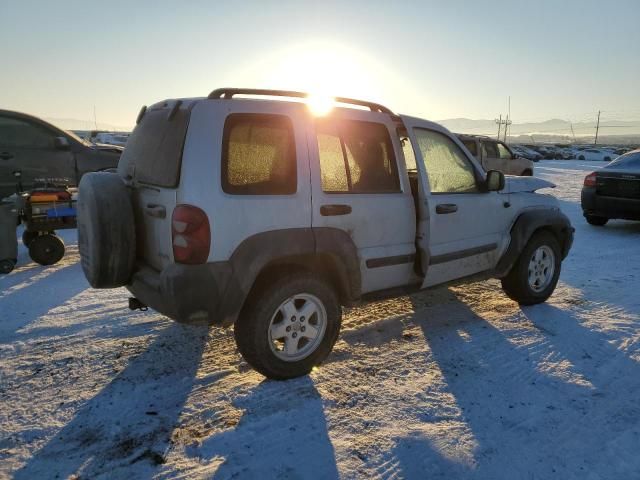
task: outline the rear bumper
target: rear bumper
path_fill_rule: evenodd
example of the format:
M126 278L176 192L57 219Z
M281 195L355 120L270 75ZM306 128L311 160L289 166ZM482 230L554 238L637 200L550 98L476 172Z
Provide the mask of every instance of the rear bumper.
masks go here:
M584 214L604 217L612 219L617 219L640 220L640 199L634 199L597 195L595 187L583 187L581 195L581 203Z
M191 265L171 264L160 272L144 265L140 265L132 277L131 281L127 288L133 295L146 305L163 314L175 320L186 323L201 323L226 324L225 320L228 303L223 300L230 286L233 282L231 265L227 262L217 262L200 265Z

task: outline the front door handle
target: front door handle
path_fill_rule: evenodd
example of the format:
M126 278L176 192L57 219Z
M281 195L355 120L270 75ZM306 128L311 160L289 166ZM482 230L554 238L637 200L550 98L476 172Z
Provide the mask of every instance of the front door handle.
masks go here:
M347 205L333 204L335 205L324 205L320 207L320 212L322 216L333 216L344 215L351 214L352 210L351 206Z
M4 160L8 160L13 158L14 156L12 153L8 152L1 152L0 155L0 159Z
M457 212L458 208L459 207L455 204L440 204L436 205L436 213L439 214L449 214Z
M166 210L164 206L155 204L147 204L145 209L145 213L150 216L163 219L166 218Z

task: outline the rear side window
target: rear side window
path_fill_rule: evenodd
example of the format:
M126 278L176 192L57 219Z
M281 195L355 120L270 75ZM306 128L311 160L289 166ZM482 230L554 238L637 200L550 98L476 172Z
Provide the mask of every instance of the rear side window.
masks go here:
M190 110L186 108L179 108L170 116L171 108L148 109L129 138L124 152L122 161L134 167L135 178L140 182L168 188L177 186L179 179L183 148L190 115Z
M297 188L297 168L295 144L292 124L289 118L282 115L260 114L232 114L227 117L224 128L222 152L222 188L225 193L244 195L282 195L295 193Z
M619 157L611 163L603 168L618 168L616 167L630 168L634 167L640 169L640 152L635 152L629 153Z
M399 177L393 147L388 129L382 124L358 121L326 122L319 121L316 126L323 191L330 193L395 193L400 191Z
M474 140L462 140L462 142L472 155L477 156L478 154L476 141Z

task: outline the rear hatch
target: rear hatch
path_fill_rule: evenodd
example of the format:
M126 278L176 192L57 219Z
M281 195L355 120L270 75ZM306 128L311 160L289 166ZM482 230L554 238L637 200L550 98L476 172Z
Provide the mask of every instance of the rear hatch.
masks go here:
M622 170L616 171L614 170L604 169L596 173L596 191L598 195L613 197L635 199L640 199L640 173Z
M179 100L170 100L149 107L143 114L129 139L118 166L118 171L133 188L132 201L136 220L137 252L138 262L146 264L157 270L161 270L173 260L171 230L171 216L177 201L177 188L179 184L183 149L190 116L190 106Z

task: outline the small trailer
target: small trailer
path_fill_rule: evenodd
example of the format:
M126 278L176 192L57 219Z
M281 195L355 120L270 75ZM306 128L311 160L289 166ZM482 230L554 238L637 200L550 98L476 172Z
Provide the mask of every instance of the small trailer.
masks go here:
M63 258L65 251L64 243L60 237L55 234L56 230L76 228L76 208L77 188L46 188L34 190L28 193L22 194L22 221L25 228L22 237L23 243L28 249L32 260L42 265L53 265Z

